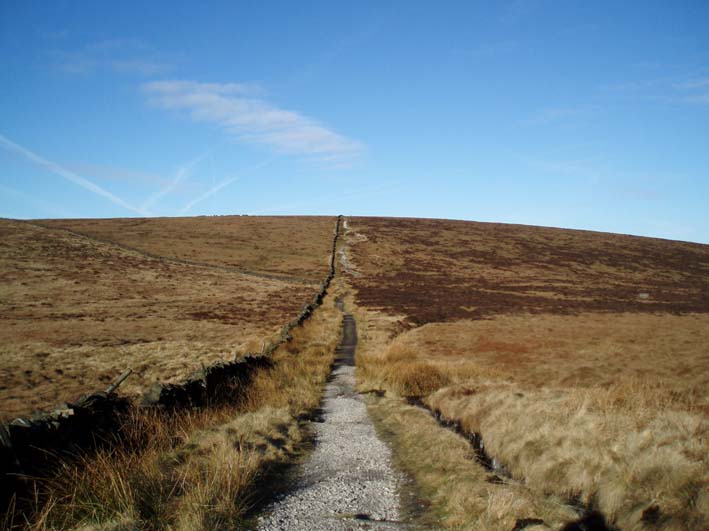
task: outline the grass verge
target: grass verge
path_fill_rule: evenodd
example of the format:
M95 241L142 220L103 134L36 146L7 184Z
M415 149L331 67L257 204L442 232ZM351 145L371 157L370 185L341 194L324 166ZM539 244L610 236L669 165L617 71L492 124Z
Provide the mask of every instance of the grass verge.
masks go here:
M476 461L470 444L462 437L449 430L442 429L432 417L420 408L408 405L399 398L387 397L374 400L369 408L372 418L394 448L397 464L414 480L419 496L428 502L427 508L417 519L416 525L424 529L497 530L509 531L525 518L542 520L556 529L564 522L574 519L578 514L556 497L540 497L521 482L501 482Z
M259 371L236 404L168 415L147 411L137 413L128 423L126 444L65 465L52 478L35 478L36 499L29 514L6 514L4 528L43 531L53 529L110 530L206 530L242 527L251 508L259 502L262 482L272 468L296 459L308 434L303 419L318 406L323 386L329 373L339 333L340 315L334 306L334 296L329 296L308 322L292 332L293 339L273 353L273 367Z
M386 399L373 408L379 423L388 429L403 467L415 478L424 496L431 496L432 510L443 528L511 529L519 519L538 518L556 530L579 516L575 512L553 508L580 505L601 512L609 523L621 529L705 529L709 516L709 441L703 375L684 370L702 363L700 332L682 334L661 328L694 327L698 317L652 316L584 316L577 324L590 328L561 330L572 322L572 317L514 317L493 336L495 321L427 325L396 336L396 320L361 308L356 313L363 330L358 359L358 382L360 391L386 391ZM485 469L465 463L464 447L470 455L473 451L464 439L456 443L428 414L405 405L407 397L416 397L446 420L458 424L465 433L481 435L487 454L502 464L512 475L505 489L487 485ZM578 365L590 364L603 378L588 378ZM646 320L657 333L630 333ZM526 343L525 330L533 330L539 335ZM505 491L513 501L502 510ZM594 345L591 334L603 338ZM548 367L545 380L541 367Z

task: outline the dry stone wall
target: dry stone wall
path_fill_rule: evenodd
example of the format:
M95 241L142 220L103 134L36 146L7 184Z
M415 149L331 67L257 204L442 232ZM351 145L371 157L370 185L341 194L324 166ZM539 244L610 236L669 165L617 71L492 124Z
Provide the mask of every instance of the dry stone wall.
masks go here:
M321 288L310 303L306 304L298 315L284 326L279 337L257 354L248 354L231 362L220 362L203 368L181 382L169 384L155 383L147 389L139 400L135 402L112 391L95 393L84 396L75 403L64 404L52 412L35 415L30 418L18 418L5 425L0 425L0 502L4 509L15 494L21 493L28 483L24 478L41 476L67 459L103 446L120 443L121 428L127 415L136 408L154 408L165 411L175 411L188 408L208 407L220 403L236 401L257 371L273 366L270 355L278 348L292 339L291 331L308 320L322 302L335 275L335 257L343 216L338 216L332 245L329 274L321 284Z

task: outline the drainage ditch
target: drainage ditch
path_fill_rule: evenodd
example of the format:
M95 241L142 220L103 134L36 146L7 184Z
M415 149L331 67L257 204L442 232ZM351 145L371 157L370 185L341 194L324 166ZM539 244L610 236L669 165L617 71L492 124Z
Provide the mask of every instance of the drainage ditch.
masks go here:
M509 470L496 459L487 453L481 433L465 431L460 422L445 418L440 411L431 408L418 397L407 398L407 403L423 410L432 416L441 427L453 431L467 440L473 449L476 461L490 473L486 481L492 483L503 483L520 482L513 478ZM618 531L618 529L607 522L605 516L591 504L582 503L578 497L574 497L565 503L578 514L579 518L565 524L560 531ZM517 521L512 531L521 531L526 528L536 525L546 525L543 520L535 518L524 518Z

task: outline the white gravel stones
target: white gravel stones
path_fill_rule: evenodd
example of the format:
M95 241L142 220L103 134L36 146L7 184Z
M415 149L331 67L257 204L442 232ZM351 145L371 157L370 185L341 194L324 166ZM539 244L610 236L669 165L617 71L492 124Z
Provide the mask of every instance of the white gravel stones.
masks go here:
M334 378L326 387L323 408L325 421L314 423L316 446L310 458L302 467L301 473L290 493L273 504L259 520L259 529L263 531L287 530L292 531L337 531L367 529L376 530L403 530L409 528L400 521L398 487L403 478L392 470L390 449L378 438L367 412L363 398L354 392L354 367L342 364L333 372Z

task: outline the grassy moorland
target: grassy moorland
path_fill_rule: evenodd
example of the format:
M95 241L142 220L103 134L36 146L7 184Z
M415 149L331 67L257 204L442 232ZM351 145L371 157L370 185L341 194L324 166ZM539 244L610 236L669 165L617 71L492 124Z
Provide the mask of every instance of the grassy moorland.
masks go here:
M372 410L397 446L397 454L432 504L429 517L440 527L476 529L510 529L527 517L545 521L541 528L559 528L579 517L579 509L601 511L609 525L625 529L700 529L709 519L708 402L709 375L709 246L628 236L524 226L431 220L348 218L344 258L363 330L359 361L361 390L386 390L387 394ZM403 399L415 397L469 434L481 435L487 453L498 466L488 471L470 459L471 448Z
M249 529L248 517L254 507L272 495L277 474L271 473L298 459L309 434L305 420L319 404L323 386L329 373L339 332L341 315L335 306L333 293L308 322L293 331L293 340L272 353L274 366L258 373L237 403L214 408L186 411L168 417L139 410L131 421L125 445L89 456L79 463L68 463L55 476L39 480L37 501L24 516L8 514L0 526L35 531L48 531L56 529L78 529L84 531L115 530L161 530L208 531L218 529Z
M69 232L11 220L0 220L0 418L29 414L104 387L128 366L135 371L120 390L134 395L156 380L171 382L185 377L203 364L234 358L234 354L257 350L302 308L318 290L327 270L335 218L264 219L262 227L256 218L195 218L193 231L184 219L170 220L94 220L60 221L87 232L106 227L107 233L96 230L102 241ZM318 279L311 283L250 275L216 265L233 264L255 269L274 270L283 275ZM159 226L141 241L133 241L129 227L152 225ZM104 237L120 235L121 242L142 248L141 252L107 242ZM162 259L191 255L207 265ZM247 235L230 241L230 235L245 231ZM169 233L181 242L169 241ZM210 219L216 227L209 231Z
M280 262L276 277L263 273L257 256L271 245L274 254L282 253L284 225L265 220L259 237L250 242L261 250L250 255L242 241L234 255L250 257L237 267L223 258L234 244L222 233L221 241L201 240L209 232L204 219L197 219L198 230L188 238L189 226L180 225L180 233L199 249L199 260L185 260L144 244L140 250L131 242L116 243L71 231L8 220L1 221L0 258L3 349L0 353L3 386L0 403L5 415L29 412L104 386L128 364L138 373L121 387L121 393L134 394L153 381L177 381L202 365L262 348L312 299L328 272L336 219L290 218L291 254ZM205 530L244 527L249 511L270 493L273 470L298 458L308 433L305 420L318 405L339 335L340 315L333 301L340 288L331 284L331 293L307 322L291 331L292 339L271 354L272 366L259 369L232 400L212 407L171 412L135 408L122 427L119 443L69 460L65 455L56 468L31 479L30 497L23 496L0 516L0 528L32 530L71 529L164 529ZM169 220L159 220L167 234Z
M85 220L77 219L43 220L36 222L45 226L66 229L162 257L279 276L283 276L315 282L319 282L328 274L329 258L327 243L332 238L333 217L251 216L215 216L207 217L116 219Z
M317 407L332 362L339 331L340 315L332 295L305 325L293 331L293 340L273 353L273 368L258 373L237 404L208 409L187 411L169 417L139 411L132 420L128 436L123 446L95 454L78 463L69 463L54 477L38 482L38 502L29 513L8 515L4 526L30 530L75 529L83 530L132 529L203 531L218 529L249 529L246 518L261 498L271 496L273 477L269 472L298 458L308 434L305 418Z

